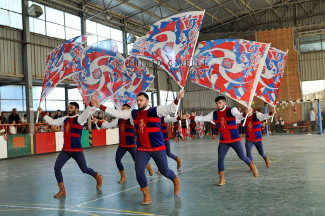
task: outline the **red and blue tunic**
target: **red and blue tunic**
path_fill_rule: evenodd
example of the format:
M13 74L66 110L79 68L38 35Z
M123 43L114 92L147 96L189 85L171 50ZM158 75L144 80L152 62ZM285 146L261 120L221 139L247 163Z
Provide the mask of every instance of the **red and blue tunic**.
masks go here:
M195 128L196 127L196 123L194 119L190 119L190 128Z
M165 123L164 118L163 116L161 119L161 128L163 135L164 141L168 141L169 140L168 129L167 123Z
M227 107L222 111L218 110L213 112L213 120L215 123L217 128L220 133L220 143L230 143L237 142L241 140L237 127L236 118L232 115L231 110L231 108Z
M78 152L83 151L82 145L81 142L81 138L83 129L83 125L80 125L78 122L78 116L71 118L66 118L64 121L64 140L63 151L74 152Z
M261 129L262 125L260 120L257 117L256 113L255 112L250 116L248 116L245 125L244 129L245 127L246 140L254 142L261 141L263 140L262 132Z
M132 110L131 114L134 121L134 125L137 136L137 151L158 151L165 150L166 148L164 142L163 134L161 128L161 119L157 114L157 107L153 107L155 108L150 108L147 110Z
M120 141L119 145L120 147L131 148L136 147L135 140L135 136L134 125L133 127L129 119L119 119L118 122L119 131Z

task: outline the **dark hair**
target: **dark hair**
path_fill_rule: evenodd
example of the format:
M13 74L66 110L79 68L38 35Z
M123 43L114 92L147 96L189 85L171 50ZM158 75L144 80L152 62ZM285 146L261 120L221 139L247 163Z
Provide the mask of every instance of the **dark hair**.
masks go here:
M223 96L219 96L215 98L215 102L217 102L221 100L225 101L226 103L226 98Z
M122 107L125 106L129 108L131 108L131 106L130 105L125 103L125 105L124 103Z
M57 110L57 112L61 112L61 110Z
M73 105L74 106L79 110L79 104L76 102L70 102L69 105Z
M27 117L27 114L24 114L24 117Z
M140 92L137 96L137 97L142 96L143 96L148 100L149 100L149 96L144 92Z

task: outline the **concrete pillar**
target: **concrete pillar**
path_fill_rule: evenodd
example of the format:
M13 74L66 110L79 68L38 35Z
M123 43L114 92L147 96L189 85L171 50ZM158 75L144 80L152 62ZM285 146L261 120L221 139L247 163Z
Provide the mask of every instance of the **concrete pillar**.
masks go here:
M30 40L30 31L29 18L27 13L28 7L28 0L22 0L22 21L23 27L22 36L22 40L26 42L27 43L22 43L22 47L23 53L22 51L23 63L23 69L25 82L26 102L26 111L28 118L28 123L30 123L30 133L34 133L34 114L33 107L32 86L32 79L31 58L31 45L28 43L32 40Z

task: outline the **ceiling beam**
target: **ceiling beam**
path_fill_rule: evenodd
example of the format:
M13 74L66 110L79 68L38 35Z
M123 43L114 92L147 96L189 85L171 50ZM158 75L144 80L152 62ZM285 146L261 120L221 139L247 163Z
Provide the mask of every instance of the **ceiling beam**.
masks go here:
M142 13L144 13L150 16L154 17L158 19L162 19L161 17L148 11L143 10L142 8L137 6L133 4L128 2L124 2L123 0L117 0L122 3L123 1L124 3L124 4L128 6L141 12Z
M236 14L228 8L222 5L222 3L218 0L212 0L215 2L221 7L229 13L236 17L237 19L238 17L238 15Z
M223 21L209 12L207 11L205 11L205 15L206 14L212 18L213 19L220 23L223 23ZM186 2L196 8L202 11L205 9L201 7L189 0L183 0Z

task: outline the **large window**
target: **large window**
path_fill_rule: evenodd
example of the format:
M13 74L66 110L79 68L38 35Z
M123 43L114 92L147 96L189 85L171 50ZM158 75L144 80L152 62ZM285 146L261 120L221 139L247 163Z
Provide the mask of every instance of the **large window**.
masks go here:
M1 111L10 111L14 108L16 108L18 112L19 111L26 111L25 89L24 87L25 86L2 86L4 87L0 87L0 99L1 97L0 103L0 107Z
M177 96L177 92L167 91L160 91L161 106L162 105L164 105L165 106L171 103L175 100Z
M35 4L41 6L43 11L43 15L37 18L30 17L30 31L35 33L47 35L53 37L64 39L70 39L77 36L81 35L81 21L80 17L74 15L69 13L65 12L49 7L30 1L29 2L29 6Z
M121 53L123 53L123 36L122 31L94 22L90 20L88 20L87 19L86 24L87 33L93 35L87 38L87 45L90 45L97 42L110 39L115 40L116 44L117 42L118 51Z
M62 110L66 110L65 101L65 92L64 88L57 87L52 90L52 91L41 103L41 107L43 110L50 111L55 111L59 109ZM37 109L39 106L39 101L42 89L42 87L40 86L34 86L32 87L33 101L33 107L34 111L37 111Z
M316 92L323 91L325 90L325 80L318 80L314 81L303 81L302 84L302 90L304 95L307 94Z
M22 5L21 0L0 0L0 25L10 26L11 27L19 29L22 29Z
M77 102L79 105L79 110L82 111L85 109L84 103L80 93L78 89L76 88L72 89L69 89L68 92L68 100L69 104L71 102Z
M316 51L325 50L325 35L320 35L309 36L301 37L300 40L300 48L301 52L307 52Z

